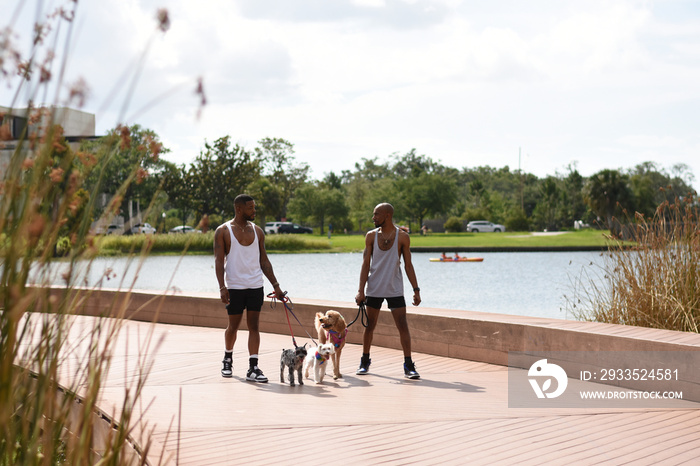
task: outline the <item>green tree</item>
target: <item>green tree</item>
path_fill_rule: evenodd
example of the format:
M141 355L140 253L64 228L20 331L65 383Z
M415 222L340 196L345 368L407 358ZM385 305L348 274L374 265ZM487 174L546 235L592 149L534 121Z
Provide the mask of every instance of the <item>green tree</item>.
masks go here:
M257 156L262 162L264 168L263 173L272 183L278 187L282 197L282 201L278 212L267 212L278 220L287 217L287 207L297 188L303 185L308 178L310 167L305 163L296 164L294 154L294 145L286 140L279 138L264 138L259 141L260 147L255 149Z
M560 229L556 218L558 203L559 205L560 191L556 178L548 175L540 184L541 199L535 211L535 220L539 227L554 230Z
M168 152L154 132L136 125L130 127L120 126L109 131L107 135L94 141L86 141L81 147L81 152L94 153L96 165L86 182L86 191L105 193L102 197L106 199L116 194L115 214L127 215L132 212L135 202L145 207L149 205L160 186L160 175L168 169L168 163L159 156ZM97 206L98 211L107 206L100 202Z
M601 218L605 219L608 228L613 235L619 233L614 221L614 216L620 216L624 210L631 210L632 205L633 195L628 185L629 177L618 170L603 169L590 177L584 188L584 195L587 203L593 212Z
M445 173L445 168L424 155L417 156L414 148L402 157L398 158L393 167L393 172L397 175L394 184L398 200L393 202L398 214L398 218L405 216L409 222L409 229L411 220L417 220L419 227L427 216L434 216L447 213L456 201L456 188L454 179Z
M225 218L233 217L235 212L233 202L236 196L244 192L261 174L261 161L255 153L251 153L237 144L232 146L230 136L225 136L216 140L213 144L205 143L205 149L198 155L190 166L184 184L191 193L192 203L198 216L215 213Z
M282 203L282 193L280 188L265 177L260 177L249 185L246 191L255 199L256 205L256 215L257 219L261 225L265 224L268 216L274 217L276 213L280 211Z
M577 170L574 165L567 166L568 174L562 178L561 197L561 202L560 206L561 212L560 218L563 225L573 225L574 221L582 219L586 211L586 205L584 200L583 189L585 181L584 177Z
M320 233L324 235L324 225L329 218L338 225L347 217L349 210L345 201L345 196L341 190L337 189L330 189L326 187L320 187L314 184L306 184L298 189L294 197L290 202L289 209L295 218L310 219L316 224L320 225Z

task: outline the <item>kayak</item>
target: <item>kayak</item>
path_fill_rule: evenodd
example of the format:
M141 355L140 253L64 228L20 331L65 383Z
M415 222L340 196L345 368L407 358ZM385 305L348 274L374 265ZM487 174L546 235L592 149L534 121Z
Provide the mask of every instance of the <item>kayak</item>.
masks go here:
M430 258L431 263L432 262L479 262L483 261L483 258L479 257L462 257L458 258L449 258L445 259L441 258Z

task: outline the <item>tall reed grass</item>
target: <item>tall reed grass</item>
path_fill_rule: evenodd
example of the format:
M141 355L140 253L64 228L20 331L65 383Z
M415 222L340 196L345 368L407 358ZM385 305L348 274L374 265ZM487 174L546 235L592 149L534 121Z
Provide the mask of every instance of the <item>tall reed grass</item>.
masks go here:
M121 405L104 412L99 403L123 324L122 317L129 297L127 292L105 307L103 318L78 320L84 297L92 291L81 288L83 281L78 263L92 260L98 253L97 241L90 233L91 222L95 217L99 186L89 194L82 188L93 171L103 169L119 145L113 145L101 155L73 151L63 136L62 128L56 124L56 106L78 105L85 94L83 83L70 87L68 98L47 107L29 107L25 116L30 123L21 136L4 171L0 193L0 465L95 464L116 465L145 463L150 444L148 427L143 421L140 399L152 362L151 355L158 344L147 335L138 346L138 360L121 382L124 390ZM25 58L12 45L15 32L10 25L0 31L0 59L14 57L20 78L14 96L26 95L31 102L45 97L47 87L53 78L58 89L64 88L63 75L66 62L54 66L53 58L62 55L55 49L59 31L65 31L64 58L72 46L70 40L78 2L66 1L55 14L45 15L43 1L37 8L37 27L31 35L33 46ZM52 264L61 241L69 265L61 278L63 287L53 289ZM128 185L143 175L140 166L134 166L103 215L113 215ZM146 242L133 251L132 260L139 262L150 251L151 245ZM1 61L0 86L14 85L5 69L9 62ZM10 138L5 119L0 126L0 145ZM160 11L158 28L162 30L168 14ZM48 31L56 31L56 38L47 39ZM148 459L153 464L165 459L156 457ZM27 6L20 0L15 11ZM143 157L151 156L144 148Z
M698 332L700 328L700 239L699 220L700 208L694 193L682 199L678 199L672 204L666 202L659 206L653 218L648 219L638 213L628 224L626 231L638 243L634 249L627 249L620 246L610 246L608 252L602 255L602 264L580 276L574 284L575 292L573 298L568 299L568 308L578 319L585 320L693 332Z

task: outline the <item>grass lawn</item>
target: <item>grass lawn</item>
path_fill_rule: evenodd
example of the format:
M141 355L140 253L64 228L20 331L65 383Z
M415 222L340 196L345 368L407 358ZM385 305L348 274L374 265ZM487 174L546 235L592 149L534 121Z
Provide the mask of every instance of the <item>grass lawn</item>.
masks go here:
M607 231L587 229L583 230L550 234L523 232L489 233L432 233L426 236L411 234L411 247L420 247L444 248L448 250L457 247L482 248L499 247L583 247L598 246L603 247L610 244L610 240L606 238ZM364 247L364 235L333 235L330 241L332 251L361 251ZM314 238L320 239L325 237L318 235L313 235Z

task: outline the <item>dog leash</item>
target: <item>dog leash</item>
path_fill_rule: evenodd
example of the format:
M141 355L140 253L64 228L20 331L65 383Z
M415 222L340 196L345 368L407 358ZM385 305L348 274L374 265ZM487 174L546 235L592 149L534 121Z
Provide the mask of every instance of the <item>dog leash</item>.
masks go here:
M346 327L350 327L361 315L361 323L365 329L368 325L368 316L367 314L365 302L364 301L358 304L358 313L353 321L349 323Z
M287 291L284 291L283 296L280 300L284 306L285 312L293 342L295 348L298 347L294 335L289 317L289 314L293 314L292 315L315 345L318 345L313 338L306 330L301 323L293 311L293 303L287 294ZM277 298L274 292L267 295L267 297L271 299L270 305L273 310L276 305Z

